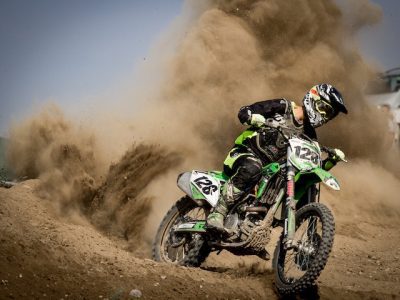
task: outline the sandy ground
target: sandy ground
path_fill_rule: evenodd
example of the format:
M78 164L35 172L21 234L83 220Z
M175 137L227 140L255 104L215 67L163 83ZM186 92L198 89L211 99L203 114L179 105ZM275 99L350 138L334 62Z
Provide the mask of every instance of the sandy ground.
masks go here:
M37 197L34 192L39 181L27 181L9 189L0 188L0 299L129 299L129 292L133 289L139 289L144 299L277 299L274 288L271 264L253 257L239 258L223 252L220 256L212 255L202 268L187 268L157 263L145 258L139 258L127 250L125 241L108 237L100 233L81 216L60 217L51 203ZM316 298L327 299L400 299L400 237L398 233L400 222L395 218L384 218L381 222L375 217L355 221L338 219L337 233L333 252L327 266L318 281L318 290L315 294L305 296L306 299Z

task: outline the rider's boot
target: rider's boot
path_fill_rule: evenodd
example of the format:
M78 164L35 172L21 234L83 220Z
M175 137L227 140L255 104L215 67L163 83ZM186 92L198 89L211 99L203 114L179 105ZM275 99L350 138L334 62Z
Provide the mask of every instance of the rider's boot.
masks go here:
M226 230L224 228L224 221L228 211L228 209L227 205L223 196L221 196L218 201L212 213L208 216L207 221L207 226L208 228L212 228L222 232L222 231Z
M208 216L207 221L207 226L222 232L227 231L224 227L224 221L226 217L228 212L228 208L234 204L237 199L241 196L243 192L235 187L229 180L225 185L216 205L212 213Z

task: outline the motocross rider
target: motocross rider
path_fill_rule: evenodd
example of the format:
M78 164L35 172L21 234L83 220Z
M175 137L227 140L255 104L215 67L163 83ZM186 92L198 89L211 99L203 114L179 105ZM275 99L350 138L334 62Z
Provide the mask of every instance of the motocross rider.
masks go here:
M286 144L276 127L279 126L283 131L288 130L297 134L304 134L313 140L317 140L315 129L331 120L341 112L348 114L342 96L336 88L328 84L320 84L311 88L304 98L302 106L297 106L294 102L283 99L276 99L257 102L251 105L242 107L237 115L241 123L250 127L235 139L235 144L224 161L224 173L230 177L225 184L216 206L207 219L207 227L220 231L224 231L224 220L230 208L245 194L252 190L261 178L262 167L272 162L276 162L286 158ZM331 154L323 161L322 166L325 170L330 170L338 161L346 159L344 153L338 149L332 149Z

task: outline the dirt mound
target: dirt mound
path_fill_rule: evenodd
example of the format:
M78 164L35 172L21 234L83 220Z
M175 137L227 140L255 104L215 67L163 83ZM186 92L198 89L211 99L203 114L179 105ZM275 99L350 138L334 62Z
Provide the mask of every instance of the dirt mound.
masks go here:
M49 200L39 198L35 192L41 184L39 180L23 182L10 189L0 188L0 299L128 299L128 293L133 289L139 289L143 294L143 299L191 299L195 298L224 299L277 299L273 289L273 277L270 263L251 257L245 258L235 257L224 252L219 256L210 257L203 269L194 269L162 264L136 258L128 251L129 245L125 239L111 238L101 233L84 218L76 215L73 222L70 217L61 218ZM400 241L397 233L398 223L379 225L367 221L355 224L349 218L350 226L358 226L364 240L337 234L333 252L326 268L318 282L319 288L318 292L321 299L400 299L399 280L399 259L400 253L397 246ZM305 300L315 298L316 294L306 296Z
M24 182L10 189L0 189L0 299L41 299L45 298L56 299L127 299L129 291L136 288L142 291L144 299L192 299L196 297L215 299L249 298L260 299L274 295L269 282L266 287L260 280L204 271L199 269L193 270L182 267L159 264L149 260L141 260L134 257L131 252L126 250L129 246L124 239L111 239L100 233L84 218L76 216L73 223L70 218L61 218L50 201L39 198L34 193L41 183L37 180ZM226 289L226 283L234 288Z

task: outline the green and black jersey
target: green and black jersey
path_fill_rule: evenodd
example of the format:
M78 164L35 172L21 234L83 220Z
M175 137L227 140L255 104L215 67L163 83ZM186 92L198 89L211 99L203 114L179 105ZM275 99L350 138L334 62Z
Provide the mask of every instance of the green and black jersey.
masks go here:
M307 121L303 123L298 122L295 118L293 111L296 104L285 99L274 99L259 102L243 107L239 110L238 117L242 124L250 126L235 139L235 147L247 147L262 160L264 164L269 162L278 161L286 155L286 145L282 137L274 127L279 126L284 131L288 130L297 134L305 134L310 138L316 140L317 138L315 130ZM254 121L258 114L261 119L265 119L264 125ZM273 127L264 126L269 124Z

